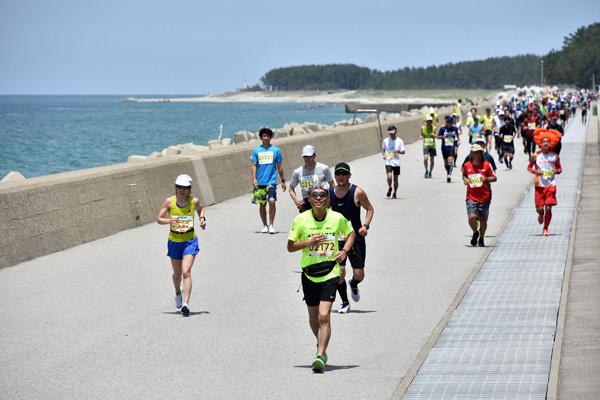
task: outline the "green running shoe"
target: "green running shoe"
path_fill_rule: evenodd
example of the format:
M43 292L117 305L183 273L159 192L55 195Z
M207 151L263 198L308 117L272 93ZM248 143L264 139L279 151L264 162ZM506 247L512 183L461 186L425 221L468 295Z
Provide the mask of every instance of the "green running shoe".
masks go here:
M315 372L320 372L324 369L325 363L324 357L319 355L317 355L312 364L313 370Z

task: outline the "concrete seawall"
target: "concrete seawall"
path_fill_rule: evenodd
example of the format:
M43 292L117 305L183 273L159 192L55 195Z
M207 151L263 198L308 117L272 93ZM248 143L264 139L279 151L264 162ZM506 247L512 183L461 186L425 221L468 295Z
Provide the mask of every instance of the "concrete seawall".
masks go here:
M174 178L181 173L189 173L194 181L192 192L206 206L251 192L252 186L249 157L255 144L250 143L216 149L196 155L177 156L153 159L51 175L13 182L0 182L0 269L110 235L123 230L154 222L164 199L174 192ZM300 154L303 145L312 144L317 148L317 160L330 166L374 154L380 151L380 134L378 123L369 123L273 140L273 144L281 149L284 160L283 164L285 177L289 180L293 170L303 163ZM423 115L385 121L382 125L384 138L388 125L395 125L406 145L418 140Z

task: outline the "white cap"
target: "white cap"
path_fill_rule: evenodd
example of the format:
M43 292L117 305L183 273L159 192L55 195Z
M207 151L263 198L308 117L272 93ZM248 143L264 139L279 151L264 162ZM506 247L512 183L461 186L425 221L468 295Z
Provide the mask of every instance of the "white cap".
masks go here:
M316 152L315 147L311 145L307 145L303 147L302 153L302 157L307 156L311 156L315 154Z
M472 142L475 143L482 143L484 146L486 143L484 138L477 138L477 139Z
M504 111L502 110L498 110L497 114L500 115L504 115Z
M183 174L182 174L178 176L175 182L175 185L182 186L186 186L191 187L192 185L192 179L189 175Z
M435 109L432 107L429 108L429 113L431 114L435 113Z
M429 115L426 117L426 121L433 121L433 117L430 115Z

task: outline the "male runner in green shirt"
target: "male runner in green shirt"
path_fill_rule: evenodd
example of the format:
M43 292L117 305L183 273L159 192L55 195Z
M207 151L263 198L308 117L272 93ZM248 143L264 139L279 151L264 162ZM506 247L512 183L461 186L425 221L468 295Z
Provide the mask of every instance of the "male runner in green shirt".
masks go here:
M299 214L294 220L288 238L287 248L289 252L302 251L302 259L300 263L302 270L302 284L304 296L308 309L310 326L317 340L317 354L312 364L313 370L320 373L323 369L327 360L326 350L331 336L330 314L332 306L335 299L340 273L339 263L345 259L354 242L355 236L352 226L341 214L327 208L329 192L322 183L317 183L310 186L308 196L312 209ZM343 249L339 249L338 240L340 235L347 238Z

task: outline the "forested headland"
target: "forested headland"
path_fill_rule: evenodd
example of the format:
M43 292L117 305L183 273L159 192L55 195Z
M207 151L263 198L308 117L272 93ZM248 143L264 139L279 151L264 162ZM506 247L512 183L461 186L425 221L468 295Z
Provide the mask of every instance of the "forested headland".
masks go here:
M364 89L387 90L416 89L500 89L507 84L515 85L520 87L540 84L542 64L545 85L571 86L591 88L594 73L596 81L600 80L600 23L596 23L582 28L564 38L562 48L541 56L531 54L508 57L496 57L478 61L470 61L418 68L406 68L390 71L379 71L351 64L307 65L272 69L261 78L262 86L257 85L252 89L289 90L351 90Z

